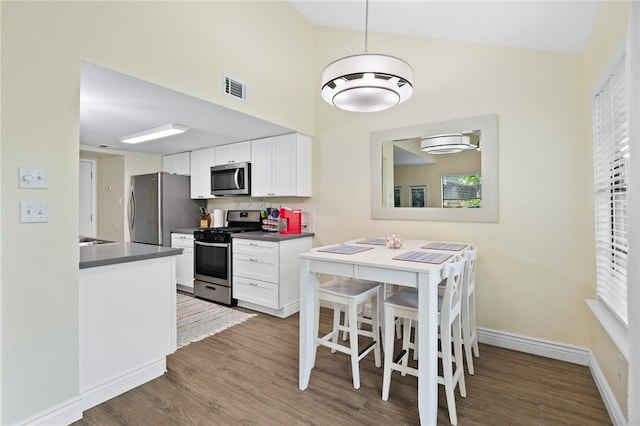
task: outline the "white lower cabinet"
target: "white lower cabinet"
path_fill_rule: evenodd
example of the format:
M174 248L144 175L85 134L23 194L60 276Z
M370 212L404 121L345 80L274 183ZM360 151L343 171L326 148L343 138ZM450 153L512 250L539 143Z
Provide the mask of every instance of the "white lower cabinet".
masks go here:
M171 233L171 248L183 248L183 253L176 257L176 278L177 288L186 292L193 293L194 267L194 255L193 251L194 247L194 238L192 234Z
M238 306L254 310L283 318L291 315L299 311L299 260L298 255L311 249L312 238L308 237L283 240L278 242L237 238L233 238L233 267L233 297L238 300Z

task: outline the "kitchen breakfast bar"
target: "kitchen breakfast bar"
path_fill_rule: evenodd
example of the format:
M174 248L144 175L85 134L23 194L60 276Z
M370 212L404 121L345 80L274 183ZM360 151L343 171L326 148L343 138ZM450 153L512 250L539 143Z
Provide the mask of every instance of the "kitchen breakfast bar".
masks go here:
M331 250L331 246L317 248L300 255L300 306L299 387L302 391L309 386L314 360L315 341L314 330L315 289L320 283L320 276L324 274L362 279L409 287L418 289L419 304L418 351L419 356L418 363L419 372L418 383L418 405L421 424L434 426L437 422L438 404L438 351L438 284L443 280L443 266L461 252L460 250L425 250L425 247L436 242L413 240L405 240L401 249L390 249L383 245L367 245L368 250L354 252L347 250ZM397 259L397 257L417 252L451 254L453 255L441 263L430 263ZM356 240L346 245L356 246L372 240ZM468 244L454 244L454 248L465 248ZM379 379L382 385L382 369Z
M128 242L92 245L80 248L79 278L79 384L83 411L166 373L166 356L176 351L176 285L175 256L182 254L182 249Z

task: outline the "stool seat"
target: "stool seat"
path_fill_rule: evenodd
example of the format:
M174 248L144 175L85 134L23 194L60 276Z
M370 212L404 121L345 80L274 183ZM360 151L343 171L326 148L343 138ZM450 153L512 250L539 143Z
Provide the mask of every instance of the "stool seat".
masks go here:
M380 284L376 282L361 280L338 278L321 285L318 289L319 292L336 295L343 297L352 297L359 298L364 297L367 299L371 297L369 294L374 289L377 293L377 288Z
M373 351L376 368L381 366L379 315L379 302L382 298L381 293L382 285L377 282L337 277L332 280L319 286L315 293L316 300L315 323L315 344L313 360L315 366L315 357L318 346L325 346L331 348L332 352L338 351L350 355L351 359L353 385L355 389L360 389L359 361ZM333 303L334 314L332 331L322 337L318 336L319 332L319 313L321 301ZM358 306L371 299L371 330L360 329L360 325L366 321L359 321ZM349 333L349 346L338 344L338 336L341 330ZM368 337L372 339L370 344L360 351L358 345L358 336ZM344 305L346 309L347 325L340 325L340 313Z

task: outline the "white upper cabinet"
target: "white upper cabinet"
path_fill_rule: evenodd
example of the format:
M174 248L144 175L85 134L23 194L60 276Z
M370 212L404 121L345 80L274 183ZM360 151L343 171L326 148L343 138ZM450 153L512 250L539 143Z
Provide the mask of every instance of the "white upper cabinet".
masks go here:
M174 174L183 175L190 175L191 172L190 167L190 153L188 152L181 153L163 156L163 171Z
M255 197L276 196L302 196L307 197L311 196L311 180L312 172L311 149L311 138L306 135L296 133L255 140L251 142L251 185L251 195Z
M215 147L202 149L193 151L192 150L190 164L191 162L191 199L203 199L214 198L211 194L211 174L210 169L215 163Z
M246 162L251 161L251 141L245 141L231 144L216 146L215 149L215 157L216 165L222 165L231 163Z

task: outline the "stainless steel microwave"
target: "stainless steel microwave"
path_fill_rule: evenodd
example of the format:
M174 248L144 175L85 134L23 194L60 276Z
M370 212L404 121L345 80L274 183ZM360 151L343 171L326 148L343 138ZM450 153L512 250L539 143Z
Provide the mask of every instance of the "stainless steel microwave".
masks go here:
M251 167L251 163L247 162L241 162L215 166L211 167L211 194L214 196L250 196Z

